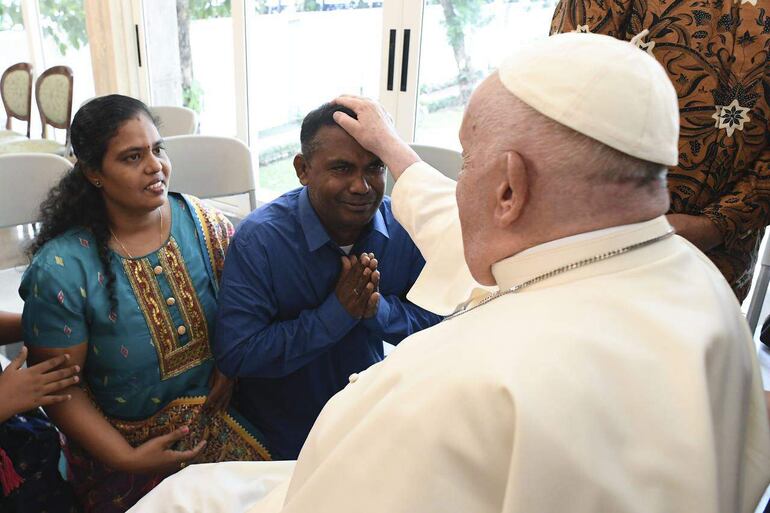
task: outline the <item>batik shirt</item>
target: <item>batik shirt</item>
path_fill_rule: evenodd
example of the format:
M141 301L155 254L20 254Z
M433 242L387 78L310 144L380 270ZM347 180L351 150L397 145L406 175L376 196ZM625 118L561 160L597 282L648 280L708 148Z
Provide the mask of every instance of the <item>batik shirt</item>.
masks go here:
M630 41L654 57L664 66L678 94L681 119L678 165L669 171L668 180L671 197L671 212L707 216L719 229L725 241L707 253L729 282L739 299L746 297L764 228L770 221L770 147L768 143L768 117L770 113L770 78L768 68L768 53L770 46L770 19L767 2L760 0L707 0L690 2L650 0L563 0L557 5L552 24L552 32L589 32L603 34Z

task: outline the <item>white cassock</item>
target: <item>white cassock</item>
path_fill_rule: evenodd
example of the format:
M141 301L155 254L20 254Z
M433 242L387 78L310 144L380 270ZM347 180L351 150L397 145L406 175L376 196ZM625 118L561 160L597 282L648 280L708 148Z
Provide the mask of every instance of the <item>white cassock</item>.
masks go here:
M405 512L617 513L731 513L752 511L770 479L770 441L760 376L748 328L731 289L708 259L682 238L674 236L612 258L573 269L492 301L408 338L383 362L363 372L327 404L312 430L288 481L250 508L249 512L388 513ZM408 297L424 306L446 314L477 289L463 261L453 183L422 163L406 170L393 191L394 212L425 255L428 266ZM541 245L497 263L492 271L501 290L562 266L661 236L671 229L664 216L651 221L584 234ZM171 509L163 487L218 493L206 480L211 470L190 468L152 492L136 511L198 511L194 509ZM253 463L253 479L263 464Z

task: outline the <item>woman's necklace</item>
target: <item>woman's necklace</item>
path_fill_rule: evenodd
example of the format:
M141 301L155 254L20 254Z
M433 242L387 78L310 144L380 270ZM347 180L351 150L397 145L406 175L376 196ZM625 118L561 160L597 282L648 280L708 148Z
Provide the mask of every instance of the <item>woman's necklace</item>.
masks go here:
M650 245L672 236L675 232L671 230L657 237L591 257L557 268L537 276L520 284L517 284L505 290L498 291L485 297L479 302L473 306L466 306L454 313L446 317L444 320L450 320L473 310L498 298L516 292L547 279L565 272L579 268L630 252Z
M163 206L158 208L160 220L159 240L160 244L159 247L163 245L164 222L163 213ZM125 246L116 235L112 229L113 228L109 228L110 233L122 250L125 255L132 259L134 258L131 253L127 250Z

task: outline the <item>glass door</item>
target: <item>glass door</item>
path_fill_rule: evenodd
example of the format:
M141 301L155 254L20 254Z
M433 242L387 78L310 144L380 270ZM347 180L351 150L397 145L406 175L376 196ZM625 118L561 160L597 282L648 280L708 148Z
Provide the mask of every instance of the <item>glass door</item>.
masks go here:
M39 0L38 4L40 27L42 34L42 51L46 69L58 65L65 65L71 68L73 73L73 87L72 114L74 115L81 104L94 96L94 84L92 63L85 17L84 0ZM55 130L57 139L63 142L64 138L63 132ZM36 69L35 77L39 76L45 69Z
M247 50L249 130L251 147L257 150L259 165L259 182L265 199L299 186L292 164L293 157L299 150L299 136L301 121L308 112L343 93L377 97L380 89L383 2L372 0L255 0L247 11Z
M27 35L24 26L21 4L21 0L4 0L0 5L0 49L0 73L10 66L20 62L30 62L30 58L27 41Z
M422 43L420 60L419 83L417 90L414 141L418 143L460 149L458 134L464 108L472 91L481 80L492 72L516 45L548 36L552 15L558 0L425 0L422 21Z
M232 6L230 0L144 0L142 4L141 15L142 21L136 28L144 37L146 78L149 85L149 104L159 106L183 106L193 109L198 115L200 134L228 136L233 137L237 135L234 59Z

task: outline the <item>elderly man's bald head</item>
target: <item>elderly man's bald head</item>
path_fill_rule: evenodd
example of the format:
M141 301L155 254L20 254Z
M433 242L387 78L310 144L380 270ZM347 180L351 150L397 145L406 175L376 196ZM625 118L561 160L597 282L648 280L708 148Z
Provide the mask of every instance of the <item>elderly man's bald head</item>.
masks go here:
M487 151L502 151L514 149L520 153L526 162L536 170L558 176L563 182L575 179L597 183L605 182L626 183L642 187L655 186L664 186L666 166L627 155L561 124L541 114L508 91L500 80L499 74L495 72L476 89L468 106L465 129L478 130L481 126L484 131L484 144Z
M475 278L482 283L492 284L491 264L534 245L565 236L615 225L643 221L665 213L668 208L664 166L627 155L550 119L526 104L509 91L496 73L486 79L473 94L465 114L460 132L465 164L458 183L457 193L467 260Z

